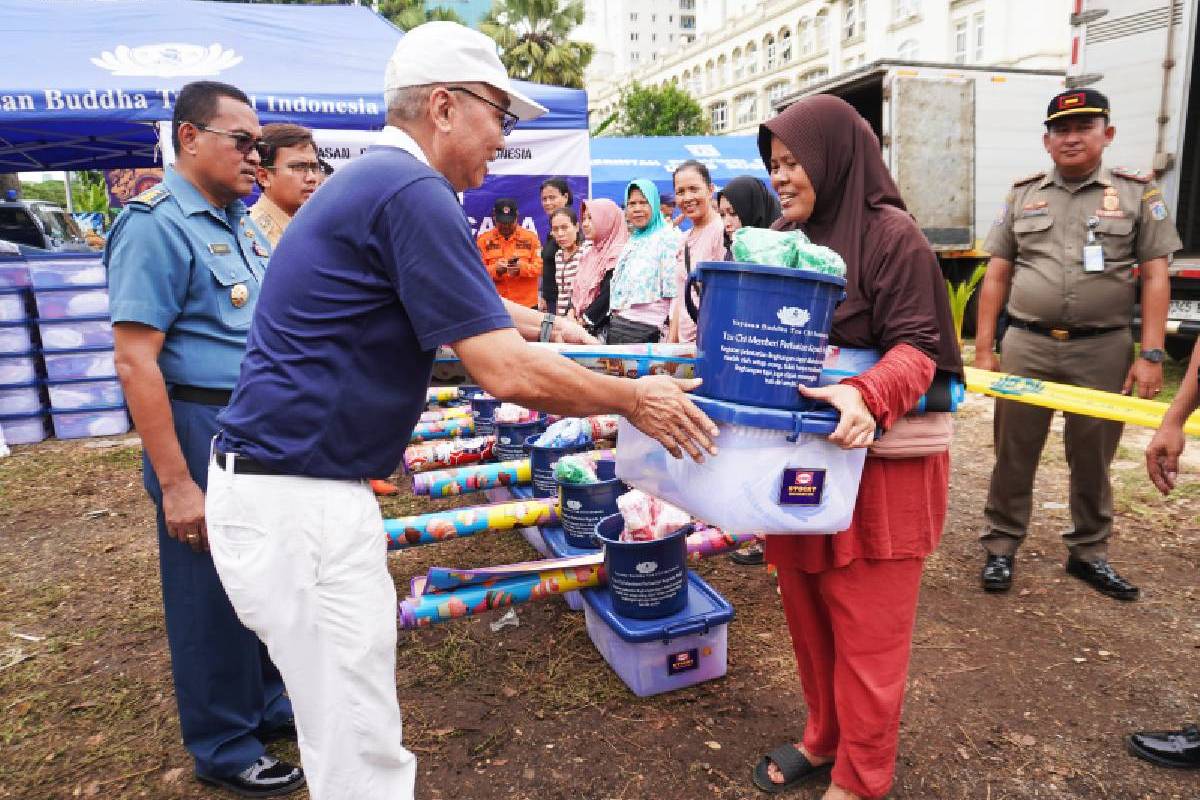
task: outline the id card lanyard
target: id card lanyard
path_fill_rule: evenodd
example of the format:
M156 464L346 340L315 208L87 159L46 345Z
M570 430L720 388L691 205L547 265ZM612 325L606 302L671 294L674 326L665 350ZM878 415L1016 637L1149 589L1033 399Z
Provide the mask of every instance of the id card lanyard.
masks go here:
M1090 216L1087 221L1087 236L1086 243L1083 249L1083 262L1084 272L1093 273L1103 272L1105 267L1102 245L1098 242L1096 231L1100 219L1096 216Z

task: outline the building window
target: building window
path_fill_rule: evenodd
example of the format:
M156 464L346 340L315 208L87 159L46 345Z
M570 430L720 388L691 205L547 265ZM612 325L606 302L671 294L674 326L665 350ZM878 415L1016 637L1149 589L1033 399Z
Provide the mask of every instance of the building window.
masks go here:
M680 24L681 29L686 30L694 30L696 23L694 15L681 15Z
M757 103L757 99L755 95L751 93L740 95L735 99L735 119L736 125L741 126L749 125L758 121Z
M657 34L652 32L651 39L652 43L657 41Z
M781 81L770 85L767 89L767 97L769 103L773 108L775 104L789 93L789 84L785 81Z
M688 84L688 91L694 96L698 96L703 93L702 77L698 68L692 75Z
M639 63L640 59L640 53L636 52L630 52L630 63L635 64Z
M813 26L815 48L818 52L826 50L828 46L828 16L824 8L815 15Z
M710 122L712 131L715 133L724 131L727 127L728 123L728 107L726 102L722 101L714 104L710 106Z
M758 59L758 52L757 47L753 42L746 47L745 57L747 74L751 76L757 74L759 68Z
M631 32L630 35L630 40L635 42L639 40L639 35L641 35L637 32Z
M706 90L710 91L716 88L716 75L713 62L710 61L705 64L705 71L704 84Z
M812 54L814 47L813 33L811 24L809 19L805 18L800 21L797 27L797 34L799 41L799 49L800 57L804 58Z
M827 68L823 67L811 70L800 77L799 83L802 88L819 82L828 78L829 72Z
M792 56L792 35L790 30L786 29L780 34L780 53L781 63L786 64L790 63Z
M734 49L732 56L733 74L733 81L740 81L744 76L745 68L743 56L741 49Z
M920 11L920 0L893 0L893 15L895 22L903 21L918 15Z
M968 33L968 20L964 19L959 19L954 22L954 28L952 54L954 63L958 64L962 64L966 63L967 55Z
M682 10L690 11L695 9L695 0L680 0L679 8Z
M907 39L900 44L897 50L897 55L900 60L910 61L914 61L918 59L919 50L919 46L916 39Z
M638 18L638 15L635 11L634 13L630 13L629 17L631 22L636 22Z
M974 50L973 59L974 63L982 63L984 60L984 13L978 13L973 16L973 46Z
M843 30L843 39L851 39L862 34L865 27L865 0L846 0Z
M778 52L776 40L773 35L767 35L764 46L766 59L766 70L773 70L778 64Z

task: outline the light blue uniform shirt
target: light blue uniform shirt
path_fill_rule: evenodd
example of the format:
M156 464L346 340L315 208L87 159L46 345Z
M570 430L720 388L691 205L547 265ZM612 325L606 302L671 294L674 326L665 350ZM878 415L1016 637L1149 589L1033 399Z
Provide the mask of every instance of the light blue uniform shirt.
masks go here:
M104 260L108 268L111 321L142 323L167 334L158 362L167 385L187 385L217 389L232 389L237 381L246 341L270 251L270 243L250 218L244 204L238 199L221 210L211 205L191 183L173 169L168 169L163 182L130 200L108 236Z

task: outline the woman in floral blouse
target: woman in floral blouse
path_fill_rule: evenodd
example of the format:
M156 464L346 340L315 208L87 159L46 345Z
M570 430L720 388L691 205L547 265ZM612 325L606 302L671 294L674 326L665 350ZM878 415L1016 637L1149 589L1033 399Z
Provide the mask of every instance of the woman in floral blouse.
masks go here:
M626 213L631 232L616 266L611 284L611 304L612 314L608 338L610 344L657 342L663 337L675 289L675 261L683 236L661 215L659 193L652 180L641 179L631 182L626 190Z

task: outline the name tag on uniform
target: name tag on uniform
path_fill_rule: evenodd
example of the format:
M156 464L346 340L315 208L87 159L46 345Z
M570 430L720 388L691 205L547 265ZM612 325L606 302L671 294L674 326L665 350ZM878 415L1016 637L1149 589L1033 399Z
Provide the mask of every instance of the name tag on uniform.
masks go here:
M1083 264L1085 272L1092 273L1103 272L1105 267L1104 263L1103 250L1101 244L1090 244L1083 247Z
M206 246L212 255L227 255L231 253L231 249L229 245L224 243L211 243Z

